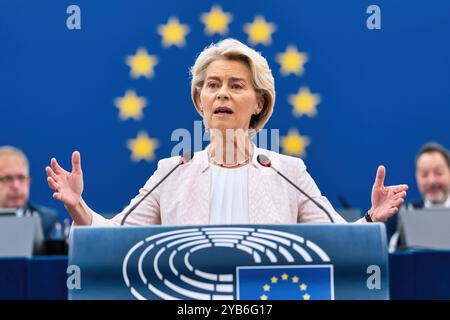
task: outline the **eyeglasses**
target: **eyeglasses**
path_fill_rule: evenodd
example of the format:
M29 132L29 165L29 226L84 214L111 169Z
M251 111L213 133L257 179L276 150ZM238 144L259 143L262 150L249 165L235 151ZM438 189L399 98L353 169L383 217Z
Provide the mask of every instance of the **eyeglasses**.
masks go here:
M26 182L24 181L27 181L29 177L25 175L6 175L1 177L0 178L0 183L7 184L11 184L16 180L20 183L22 184Z

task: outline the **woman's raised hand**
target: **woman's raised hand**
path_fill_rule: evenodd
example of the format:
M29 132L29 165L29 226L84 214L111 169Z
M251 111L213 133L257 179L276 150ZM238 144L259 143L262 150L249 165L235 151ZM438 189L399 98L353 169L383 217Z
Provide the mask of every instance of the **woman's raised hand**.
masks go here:
M51 167L47 166L45 169L47 174L47 181L50 188L54 191L53 198L60 201L68 208L74 208L80 203L83 190L83 176L81 168L80 152L76 151L72 153L72 173L65 170L60 166L55 158L51 158Z

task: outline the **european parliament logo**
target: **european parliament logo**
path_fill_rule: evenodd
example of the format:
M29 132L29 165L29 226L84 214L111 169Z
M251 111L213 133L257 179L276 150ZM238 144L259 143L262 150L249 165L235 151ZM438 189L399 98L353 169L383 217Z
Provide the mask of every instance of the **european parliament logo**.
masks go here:
M237 267L237 300L334 300L333 275L333 265L311 265L309 266L276 266L254 267Z
M318 244L282 227L278 228L249 226L244 227L232 226L209 226L205 227L184 228L155 234L133 245L126 254L122 266L123 278L130 293L137 299L156 299L175 300L179 299L212 300L274 300L278 299L289 300L334 300L334 272L330 257Z

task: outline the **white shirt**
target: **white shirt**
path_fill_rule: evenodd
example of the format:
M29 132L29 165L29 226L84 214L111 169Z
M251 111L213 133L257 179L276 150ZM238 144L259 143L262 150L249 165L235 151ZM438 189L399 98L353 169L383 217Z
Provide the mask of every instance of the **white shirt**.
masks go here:
M427 208L431 208L429 209L436 208L441 208L445 209L446 208L450 208L450 196L448 196L446 202L445 202L441 204L434 204L430 201L426 199L424 202L424 207Z
M210 224L249 224L248 203L248 165L241 167L232 169L228 168L222 168L211 164L211 187L210 210L210 216L209 220Z

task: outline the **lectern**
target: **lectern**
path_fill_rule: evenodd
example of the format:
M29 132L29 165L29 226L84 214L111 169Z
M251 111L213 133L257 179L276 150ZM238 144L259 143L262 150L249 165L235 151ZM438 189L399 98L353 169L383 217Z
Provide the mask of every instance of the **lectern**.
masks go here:
M69 261L72 270L78 270L78 286L69 289L69 299L144 299L259 300L285 299L290 300L371 299L389 299L388 266L388 254L384 225L380 223L365 224L307 224L285 225L220 225L186 226L106 227L74 227L70 238Z

